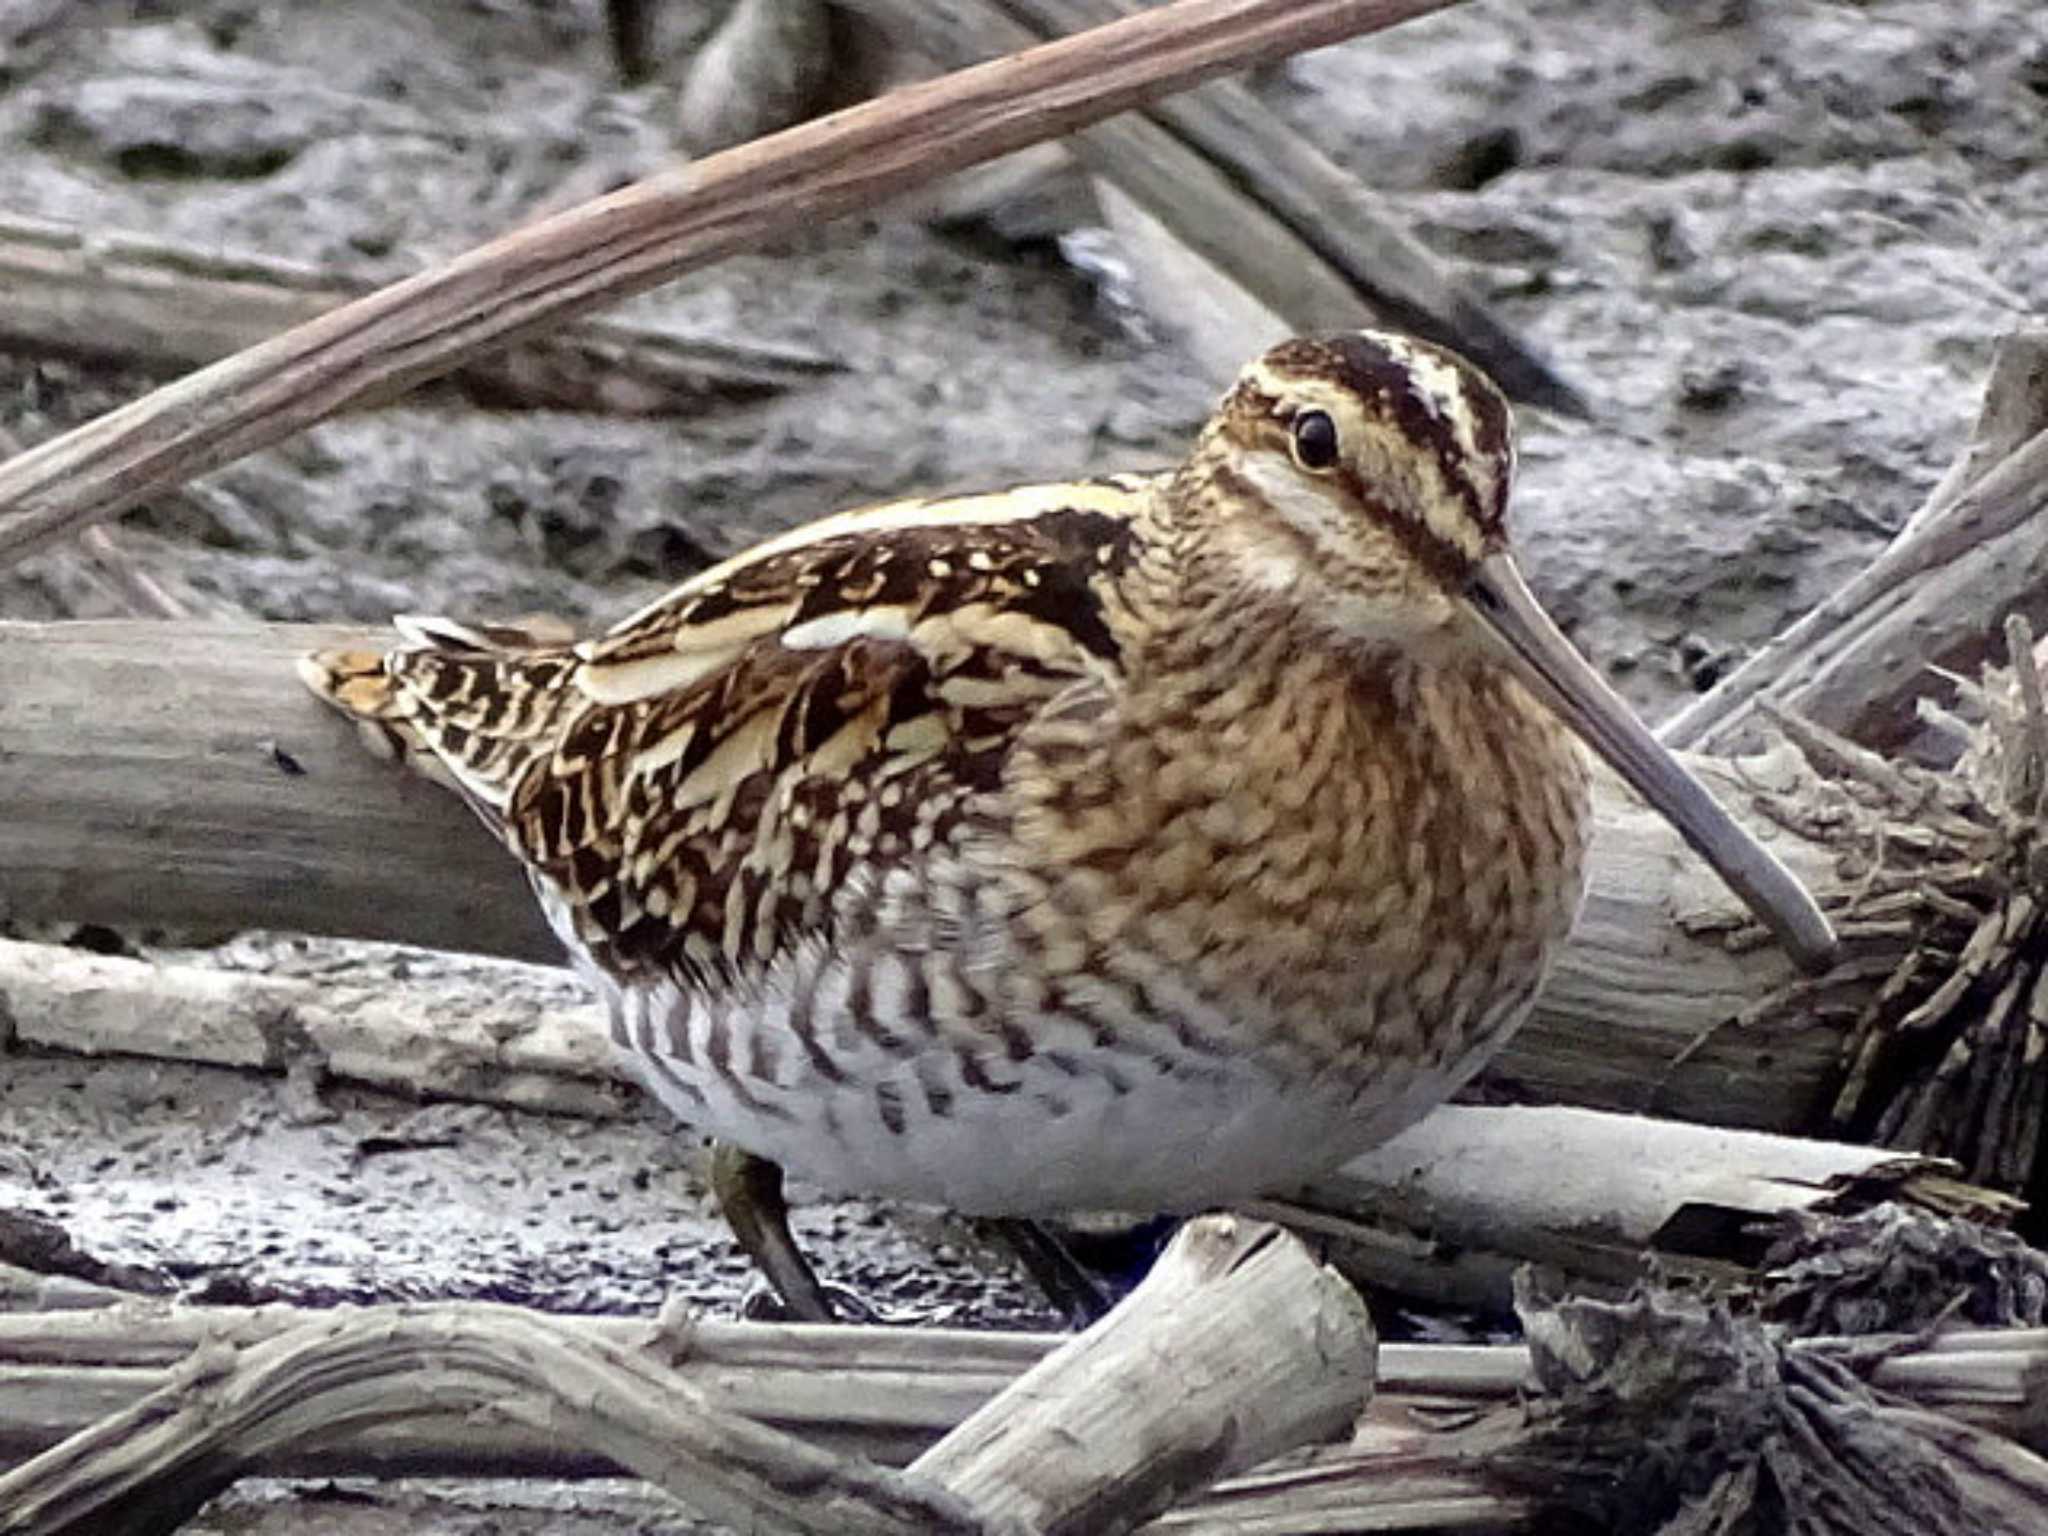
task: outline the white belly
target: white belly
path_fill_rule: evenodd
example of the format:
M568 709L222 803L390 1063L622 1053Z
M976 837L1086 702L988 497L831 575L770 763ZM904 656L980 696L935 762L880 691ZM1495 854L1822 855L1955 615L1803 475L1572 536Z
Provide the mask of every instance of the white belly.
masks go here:
M1256 1055L1103 1057L1090 1051L1090 1030L1075 1021L1040 1017L1029 1026L1038 1050L1028 1062L983 1062L976 1071L990 1087L969 1079L955 1044L941 1040L908 1050L837 1038L829 1071L789 1043L789 1021L771 1004L719 1025L671 986L624 1000L614 1027L638 1075L655 1096L695 1130L749 1149L821 1188L939 1205L971 1215L1035 1215L1075 1209L1191 1211L1291 1189L1412 1125L1480 1068L1490 1050L1438 1067L1390 1065L1361 1085L1332 1078L1305 1081ZM691 1037L684 1051L665 1048L678 1032Z

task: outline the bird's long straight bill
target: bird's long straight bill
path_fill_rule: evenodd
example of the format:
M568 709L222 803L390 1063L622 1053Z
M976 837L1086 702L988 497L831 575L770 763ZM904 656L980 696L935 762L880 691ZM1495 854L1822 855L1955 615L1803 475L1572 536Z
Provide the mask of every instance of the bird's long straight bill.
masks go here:
M1836 939L1828 920L1796 877L1727 814L1703 783L1665 749L1558 629L1534 598L1510 555L1496 552L1482 559L1469 591L1473 610L1506 648L1524 682L1684 836L1768 928L1802 968L1818 972L1834 963Z

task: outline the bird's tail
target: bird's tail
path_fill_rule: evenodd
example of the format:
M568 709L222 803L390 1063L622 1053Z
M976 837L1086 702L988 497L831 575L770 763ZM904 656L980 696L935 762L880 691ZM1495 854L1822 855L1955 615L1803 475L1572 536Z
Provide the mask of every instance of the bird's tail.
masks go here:
M338 649L307 654L298 661L299 676L318 697L357 722L370 748L462 794L490 819L503 812L519 777L535 758L551 750L562 713L571 701L566 684L580 662L564 641L539 629L459 624L445 619L401 616L393 620L402 642L389 651Z

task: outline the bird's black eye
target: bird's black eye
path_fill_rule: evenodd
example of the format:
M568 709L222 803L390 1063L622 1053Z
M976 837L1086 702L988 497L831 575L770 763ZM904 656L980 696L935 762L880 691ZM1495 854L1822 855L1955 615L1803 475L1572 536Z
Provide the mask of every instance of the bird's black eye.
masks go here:
M1295 459L1302 468L1312 471L1326 470L1335 464L1338 458L1338 441L1336 427L1330 416L1322 411L1308 411L1295 416L1292 425L1292 440Z

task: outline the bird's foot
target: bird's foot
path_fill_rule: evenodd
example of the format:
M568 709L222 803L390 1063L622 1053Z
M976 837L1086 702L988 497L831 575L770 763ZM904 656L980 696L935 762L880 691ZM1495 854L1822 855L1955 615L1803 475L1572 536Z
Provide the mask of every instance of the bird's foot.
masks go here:
M822 1300L828 1312L825 1318L799 1315L765 1275L757 1275L742 1296L737 1310L742 1321L776 1323L826 1321L854 1325L879 1325L898 1321L871 1304L856 1292L843 1286L827 1282L818 1282L818 1299Z
M988 1218L977 1224L999 1245L1014 1256L1048 1300L1074 1330L1083 1331L1105 1316L1115 1301L1072 1254L1064 1243L1043 1225L1025 1218Z

